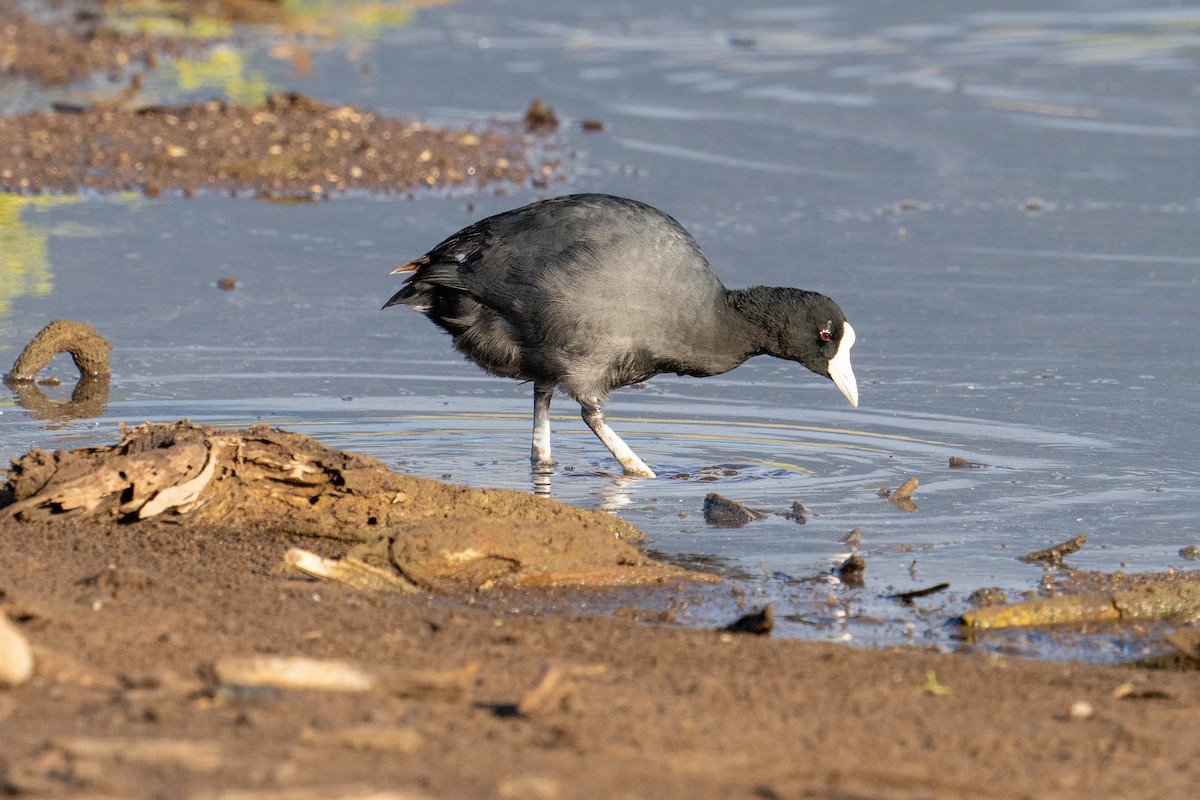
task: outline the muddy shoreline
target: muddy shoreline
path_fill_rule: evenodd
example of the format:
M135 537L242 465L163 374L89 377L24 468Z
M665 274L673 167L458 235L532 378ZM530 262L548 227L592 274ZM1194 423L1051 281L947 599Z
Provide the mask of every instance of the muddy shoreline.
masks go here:
M33 647L33 677L0 691L0 791L18 796L317 797L629 797L1188 797L1194 789L1200 745L1194 722L1200 703L1200 672L1042 663L982 654L940 654L918 648L879 650L771 639L769 613L718 630L676 627L673 610L710 602L721 589L639 555L621 540L638 538L616 518L513 492L471 489L390 474L377 462L265 427L228 432L179 423L132 428L115 447L28 454L14 464L0 510L0 610ZM412 579L402 591L318 579L295 567L298 552L336 564L374 553L373 570Z
M262 797L356 797L370 790L398 792L397 797L1021 797L1191 796L1200 746L1194 723L1200 703L1197 675L897 650L875 651L634 622L622 616L584 616L560 610L582 599L555 592L495 592L454 601L431 593L401 599L314 581L286 568L280 554L293 545L337 555L339 543L282 533L269 527L0 522L2 605L34 644L38 670L31 682L0 694L0 789L19 794L190 797L232 796L233 790L254 790ZM382 687L362 692L215 689L208 675L218 658L258 655L345 660L401 679L412 671L449 672L478 665L457 696L415 696ZM571 668L561 690L524 713L517 708L553 666ZM184 741L185 757L145 743ZM119 743L117 750L97 748L95 740Z

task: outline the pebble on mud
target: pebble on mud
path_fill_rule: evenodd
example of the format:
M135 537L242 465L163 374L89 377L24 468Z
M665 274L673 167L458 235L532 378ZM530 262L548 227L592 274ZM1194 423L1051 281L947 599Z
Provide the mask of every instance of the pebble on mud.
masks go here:
M1069 717L1073 719L1087 719L1095 715L1095 710L1091 703L1084 701L1078 701L1073 703L1069 710Z
M0 612L0 689L18 686L29 680L33 673L34 661L31 647L26 637L9 619L5 613Z

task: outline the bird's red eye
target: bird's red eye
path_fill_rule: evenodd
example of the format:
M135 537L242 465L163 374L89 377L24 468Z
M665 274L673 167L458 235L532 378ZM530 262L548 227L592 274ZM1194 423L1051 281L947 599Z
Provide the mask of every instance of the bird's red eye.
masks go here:
M826 327L819 332L819 336L822 342L827 342L832 339L832 335L830 329Z

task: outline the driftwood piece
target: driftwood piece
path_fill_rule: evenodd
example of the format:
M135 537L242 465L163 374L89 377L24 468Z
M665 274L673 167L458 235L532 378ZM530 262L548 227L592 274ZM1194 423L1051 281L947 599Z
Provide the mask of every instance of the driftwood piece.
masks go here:
M244 430L225 430L183 422L145 425L126 431L118 445L52 453L35 449L14 462L8 477L13 501L0 514L21 521L45 520L64 515L110 523L134 523L144 520L250 527L363 542L361 553L352 552L339 561L297 551L287 557L290 564L319 577L378 591L473 591L499 586L608 586L716 579L649 559L628 543L642 537L637 529L609 513L579 509L516 491L461 487L392 473L374 458L330 449L307 437L262 426Z
M1064 557L1079 551L1087 541L1087 537L1084 533L1048 548L1028 553L1018 556L1018 560L1027 563L1041 562L1049 568L1064 568Z
M381 462L368 456L333 450L305 436L263 426L231 431L182 421L168 424L148 423L125 432L120 442L113 446L50 452L35 449L15 461L7 474L15 502L0 512L20 520L48 519L62 514L129 523L148 518L239 523L268 521L291 532L358 540L375 538L374 529L451 516L506 520L516 516L527 522L585 521L606 526L613 537L640 540L640 531L612 515L578 510L549 500L503 490L475 490L391 473Z
M964 613L961 618L962 625L976 629L1071 624L1141 622L1193 616L1200 612L1200 580L1180 580L1154 583L1126 590L1065 595L973 609Z
M919 485L918 479L914 476L909 476L899 487L892 489L886 487L879 489L876 493L881 497L886 498L902 511L909 513L914 513L919 509L911 498L912 494Z
M421 591L423 587L417 585L396 574L351 557L339 559L326 558L314 553L298 548L290 548L285 555L285 561L290 565L309 575L367 591L390 593L411 593Z

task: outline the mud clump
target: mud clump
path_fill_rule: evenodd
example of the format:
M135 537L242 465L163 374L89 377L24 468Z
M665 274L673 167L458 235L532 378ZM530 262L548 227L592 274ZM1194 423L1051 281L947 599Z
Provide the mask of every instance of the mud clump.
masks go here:
M84 323L58 319L48 324L22 350L10 371L4 375L4 382L14 393L16 401L36 418L54 420L81 419L99 416L107 403L110 375L108 356L112 346L90 326ZM53 403L37 385L56 386L61 382L55 378L37 379L38 374L58 353L70 354L81 374L68 403Z
M106 376L110 374L108 354L112 346L88 324L58 318L45 326L26 346L19 355L10 371L4 377L5 383L33 382L40 371L59 353L65 352L70 354L82 376Z
M304 436L262 426L244 430L223 430L182 421L168 425L148 423L126 432L117 446L50 452L34 450L12 463L7 487L14 501L0 511L0 516L26 522L64 518L120 524L154 520L190 525L215 523L360 542L358 549L384 555L385 566L422 589L451 592L506 586L610 586L709 578L646 558L629 543L642 537L635 527L607 513L581 510L515 491L470 489L392 473L374 458L330 449Z
M703 513L706 524L713 527L726 528L740 528L753 521L764 519L767 515L763 512L752 508L715 493L710 493L704 498Z

